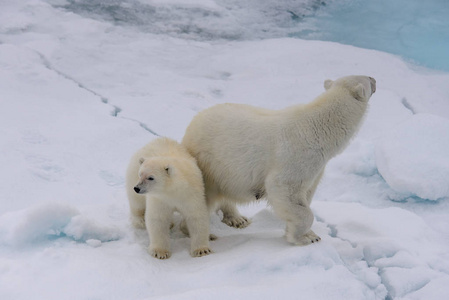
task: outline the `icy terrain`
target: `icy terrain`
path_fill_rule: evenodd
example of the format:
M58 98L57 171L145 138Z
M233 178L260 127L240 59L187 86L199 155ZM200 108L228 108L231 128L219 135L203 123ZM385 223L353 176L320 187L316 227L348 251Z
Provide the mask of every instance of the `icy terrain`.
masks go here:
M252 11L235 1L196 0L191 2L154 0L128 1L0 0L0 165L0 299L388 299L445 299L449 293L449 140L449 74L416 67L391 54L328 42L260 36L239 20L238 14L252 15L255 21L267 17L267 28L290 28L282 14L294 1L263 2L258 11ZM343 153L330 162L312 203L316 218L312 228L323 240L319 243L305 247L292 247L283 238L284 225L262 201L240 208L243 214L252 218L252 224L244 230L231 229L220 222L220 216L211 216L211 231L220 238L210 244L215 254L200 258L191 258L188 252L190 241L175 229L172 234L172 257L165 261L156 260L146 253L148 238L145 231L131 229L124 185L124 175L128 160L136 149L159 135L181 139L189 122L197 112L214 104L226 102L245 103L273 109L310 101L323 91L323 81L351 74L369 75L377 79L377 90L371 99L369 112L357 136ZM191 12L206 15L197 26L212 30L204 37L183 36L196 31L184 25L196 23L199 17ZM137 12L154 10L158 28L139 20ZM312 12L317 1L303 1L295 9L305 15ZM222 38L233 31L240 32L239 38ZM215 13L215 19L208 19L206 12ZM142 6L129 17L130 9ZM207 35L222 37L209 40Z

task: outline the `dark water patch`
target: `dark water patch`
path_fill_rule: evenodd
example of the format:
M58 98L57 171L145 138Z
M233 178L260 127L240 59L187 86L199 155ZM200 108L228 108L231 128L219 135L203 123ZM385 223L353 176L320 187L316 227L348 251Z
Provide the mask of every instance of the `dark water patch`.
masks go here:
M53 4L53 6L90 18L110 22L118 26L131 26L143 31L158 34L164 34L177 37L196 40L240 40L283 37L295 31L302 26L301 22L304 18L313 14L322 6L327 4L325 0L280 0L276 1L266 0L217 0L208 2L204 4L186 1L171 2L166 4L162 1L148 3L136 0L69 0L62 4Z

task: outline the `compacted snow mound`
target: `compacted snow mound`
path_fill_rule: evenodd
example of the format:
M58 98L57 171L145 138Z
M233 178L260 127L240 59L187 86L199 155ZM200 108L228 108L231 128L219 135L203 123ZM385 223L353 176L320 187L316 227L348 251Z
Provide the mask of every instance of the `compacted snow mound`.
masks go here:
M3 245L20 247L28 244L37 243L60 237L68 237L76 241L87 242L91 245L93 240L103 242L120 239L120 232L113 228L100 225L84 216L75 208L68 205L56 203L48 203L35 206L15 212L6 213L0 216L0 246Z
M416 114L406 121L400 124L395 128L379 142L376 148L376 161L379 172L393 190L408 196L417 196L423 199L436 200L449 197L449 120L434 115L424 114Z

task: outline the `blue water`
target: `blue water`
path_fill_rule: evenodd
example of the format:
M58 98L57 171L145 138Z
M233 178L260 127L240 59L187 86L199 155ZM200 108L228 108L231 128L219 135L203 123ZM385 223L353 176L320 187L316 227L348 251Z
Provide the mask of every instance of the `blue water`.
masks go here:
M449 0L428 0L424 1L412 0L344 0L331 2L327 5L322 6L316 14L305 18L302 22L311 24L312 30L303 30L290 35L292 36L307 39L314 39L330 41L371 49L379 50L399 55L419 65L441 70L449 71Z

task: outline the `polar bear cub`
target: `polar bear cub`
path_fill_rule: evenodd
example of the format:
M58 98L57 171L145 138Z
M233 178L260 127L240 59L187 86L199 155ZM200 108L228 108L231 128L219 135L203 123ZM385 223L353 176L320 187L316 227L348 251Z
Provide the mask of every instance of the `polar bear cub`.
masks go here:
M131 158L127 172L127 182L126 186L131 214L131 220L133 225L138 228L147 228L150 240L148 251L152 256L161 259L165 259L171 257L170 246L170 228L174 211L178 211L184 218L191 240L191 255L195 257L207 255L211 253L209 246L209 214L206 204L202 175L193 157L177 142L168 138L158 138L137 151Z
M324 83L325 92L309 104L292 106L281 110L271 110L240 104L218 104L197 114L187 128L182 143L196 159L204 177L206 196L209 207L218 206L223 212L223 221L229 225L247 223L235 207L235 203L243 203L265 197L273 208L275 213L286 222L286 239L293 244L305 245L319 241L320 237L310 230L314 218L310 207L311 201L327 162L344 149L359 127L366 111L369 99L376 89L376 80L367 76L347 76L334 81L328 79Z

